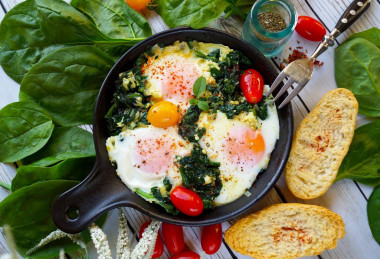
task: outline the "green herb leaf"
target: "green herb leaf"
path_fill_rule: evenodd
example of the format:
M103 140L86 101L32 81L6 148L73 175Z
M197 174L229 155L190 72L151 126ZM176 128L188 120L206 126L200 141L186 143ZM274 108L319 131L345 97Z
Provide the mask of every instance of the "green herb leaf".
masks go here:
M77 181L55 180L38 183L22 188L14 192L4 199L0 204L0 226L9 225L17 245L18 251L22 256L26 256L26 252L40 242L40 241L57 228L52 219L51 212L52 205L57 196L61 194L74 186L78 183ZM56 248L54 255L57 256L60 249ZM61 243L60 247L65 249L65 245ZM78 250L78 245L74 247ZM71 247L74 244L70 243Z
M371 231L374 238L380 246L380 193L380 186L376 188L375 188L370 197L367 204L367 210L368 220Z
M223 12L229 4L226 0L205 0L201 1L187 0L157 0L158 5L156 10L164 20L167 25L171 28L177 27L182 25L186 25L191 27L195 29L199 29L205 27L212 21L218 18Z
M66 159L73 158L77 158L90 157L95 156L95 149L93 139L93 135L89 132L85 130L78 127L59 127L55 128L49 141L41 150L34 154L23 159L22 162L26 164L32 163L32 165L37 166L48 166Z
M62 126L72 126L92 123L94 107L99 90L103 81L114 62L109 56L102 51L92 46L75 46L61 49L45 57L32 67L21 83L20 94L20 100L32 100L39 104L49 112L55 122Z
M205 101L199 101L197 105L199 109L204 110L202 111L207 111L209 110L209 106L207 102Z
M113 39L105 35L99 31L94 23L89 20L86 16L62 0L29 0L19 4L10 10L4 17L0 26L0 63L5 72L12 78L18 82L20 82L31 67L44 57L53 52L64 47L80 45L93 45L103 50L115 60L116 60L130 47L141 41L141 38Z
M189 102L190 105L197 105L199 101L196 99L190 99Z
M91 158L69 159L65 160L52 167L44 167L36 166L32 165L22 166L17 169L17 173L12 182L12 190L13 192L21 188L38 182L50 180L72 180L81 181L90 173L93 168L95 163L95 157L89 157Z
M109 0L105 1L97 0L72 0L70 4L74 7L82 12L92 19L100 30L108 36L112 38L124 39L129 38L144 38L152 35L152 31L148 22L142 15L135 11L126 4L124 0Z
M338 87L346 88L353 92L359 104L359 112L369 116L380 116L380 49L370 42L361 38L355 38L335 49L335 79Z
M200 95L202 95L205 90L206 90L206 86L207 82L206 83L206 78L202 76L202 77L197 78L193 86L193 92L197 99Z
M348 152L339 169L335 182L345 178L351 179L367 185L375 186L380 185L380 122L378 119L377 121L364 125L355 130L354 136Z
M19 160L34 153L43 147L48 141L54 129L54 125L48 113L43 109L37 105L31 102L15 102L4 107L0 112L0 162L14 162Z

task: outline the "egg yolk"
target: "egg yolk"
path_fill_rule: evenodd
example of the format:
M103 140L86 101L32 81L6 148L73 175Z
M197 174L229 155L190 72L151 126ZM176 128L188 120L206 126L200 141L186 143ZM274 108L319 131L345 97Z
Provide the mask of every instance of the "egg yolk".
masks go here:
M253 166L259 162L263 158L265 150L265 143L262 134L257 130L253 130L247 126L234 126L227 135L227 137L225 140L225 151L228 159L232 163L239 165L249 166Z
M138 168L143 172L154 174L158 176L162 176L168 168L173 162L174 157L175 143L169 138L165 135L158 138L149 136L139 139L136 144L136 148L133 153L134 166Z
M163 128L176 125L178 122L180 115L178 111L178 109L176 105L168 101L160 101L152 106L149 110L148 112L147 119L153 126Z

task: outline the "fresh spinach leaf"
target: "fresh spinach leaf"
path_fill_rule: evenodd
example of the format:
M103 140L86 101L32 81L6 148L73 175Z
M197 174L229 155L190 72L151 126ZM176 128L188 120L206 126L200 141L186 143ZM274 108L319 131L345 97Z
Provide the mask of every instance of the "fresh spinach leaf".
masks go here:
M380 186L376 188L375 188L370 197L367 204L367 210L368 220L371 231L374 238L380 246L380 193Z
M176 26L186 25L196 29L202 28L206 26L211 22L219 17L223 12L229 4L226 0L205 0L201 1L187 0L158 0L157 3L158 5L156 10L164 20L167 25L171 28L178 27Z
M70 4L74 7L79 10L92 19L100 30L108 36L112 38L124 39L131 38L143 38L153 35L149 24L143 16L129 7L129 5L125 3L125 0L109 0L105 1L97 0L72 0Z
M362 126L355 130L354 136L348 152L339 169L335 182L346 178L354 180L367 185L375 186L380 185L380 121L378 120Z
M226 19L232 16L236 15L245 20L252 7L252 6L256 0L225 0L231 4L226 8L225 13L225 17Z
M202 95L206 89L206 78L202 76L202 77L197 78L193 86L193 92L197 99L200 95Z
M0 204L0 226L9 225L17 245L18 251L21 255L25 257L27 251L39 243L44 238L53 231L57 229L52 219L51 212L52 205L57 196L61 194L74 186L78 183L77 181L57 180L51 180L38 183L22 188L14 192L4 199ZM56 257L59 253L59 249L58 248L55 252ZM62 243L61 248L65 248ZM33 254L29 256L33 258Z
M97 96L102 83L114 62L109 56L102 51L92 46L75 46L61 49L48 55L32 67L21 83L19 100L33 100L49 112L56 123L62 126L70 126L86 124L92 124L93 112Z
M95 151L93 139L93 135L89 132L85 130L78 127L59 127L55 128L49 141L41 150L34 154L22 160L23 164L28 164L32 163L32 165L37 166L48 166L66 159L73 158L77 158L90 157L95 156Z
M141 38L121 40L112 39L105 35L97 29L95 24L88 19L80 12L62 0L28 0L19 4L10 10L4 17L0 26L0 63L6 73L17 82L21 82L24 76L34 64L44 57L53 52L64 47L80 45L93 45L103 50L113 57L114 61L130 47L141 41Z
M359 112L369 116L380 116L380 49L370 42L361 38L355 38L335 49L335 79L338 87L346 88L353 92L359 104Z
M0 112L0 162L14 162L19 160L34 153L43 147L48 141L54 129L54 125L49 114L42 108L32 102L15 102L4 107Z
M377 48L380 48L380 29L373 27L373 28L360 32L352 34L349 38L345 40L342 44L344 44L356 38L361 38L369 41L374 44Z
M13 192L21 188L38 182L50 180L69 180L82 181L91 171L94 166L95 162L95 157L86 158L68 159L63 161L54 166L50 167L44 167L36 166L32 165L22 166L17 169L17 173L12 182L12 190Z

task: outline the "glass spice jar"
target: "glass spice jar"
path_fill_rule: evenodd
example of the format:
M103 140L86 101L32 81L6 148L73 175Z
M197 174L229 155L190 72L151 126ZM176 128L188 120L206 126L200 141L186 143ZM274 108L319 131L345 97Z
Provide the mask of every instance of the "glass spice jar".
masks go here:
M288 41L292 34L296 25L297 19L297 14L294 6L289 1L283 0L259 0L256 1L246 19L242 33L242 38L255 47L267 57L273 57L282 51L284 44Z

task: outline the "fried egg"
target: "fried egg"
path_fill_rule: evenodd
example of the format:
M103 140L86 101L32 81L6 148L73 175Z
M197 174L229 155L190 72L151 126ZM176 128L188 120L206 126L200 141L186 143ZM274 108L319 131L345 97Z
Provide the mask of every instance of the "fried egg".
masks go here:
M207 83L212 86L217 83L210 73L210 67L220 68L217 62L197 57L195 50L202 52L206 55L217 49L220 49L220 61L225 60L227 54L234 50L220 44L194 42L192 48L185 42L177 41L172 45L162 48L156 45L150 50L147 62L141 68L142 75L146 76L144 94L152 107L162 101L169 101L179 114L174 124L166 125L156 124L147 117L151 125L145 125L132 129L124 129L119 135L108 138L106 145L110 159L117 168L117 173L123 182L133 191L140 190L149 194L153 187L163 188L164 180L167 176L173 188L182 184L182 180L179 165L175 162L181 158L190 155L194 145L181 137L178 132L178 123L190 105L189 100L194 98L193 91L194 82L200 77L204 77ZM198 128L206 128L203 136L194 136L200 146L211 161L220 163L220 178L222 182L222 187L220 193L214 200L214 206L227 204L239 198L250 188L260 172L267 167L272 152L279 137L279 123L276 108L273 104L268 104L268 117L264 120L260 120L253 111L245 111L230 119L222 111L202 112L197 122ZM241 97L236 103L231 103L238 105L245 97ZM266 86L264 92L268 91L270 87ZM165 117L167 112L163 108Z
M273 105L268 111L268 118L262 121L254 116L252 112L244 112L232 119L228 119L225 114L219 111L214 115L202 114L198 122L200 127L206 127L206 134L200 139L199 144L206 153L211 161L220 162L220 175L223 186L221 190L220 195L215 198L214 203L216 206L230 203L238 198L251 187L258 174L267 167L271 153L279 136L279 124L275 107Z
M214 84L215 80L211 75L209 71L211 67L219 68L218 64L212 61L203 59L196 56L194 49L190 49L187 43L177 41L172 45L161 48L157 45L153 47L152 51L154 55L148 57L147 63L142 66L142 72L147 78L144 95L151 96L153 103L164 100L172 102L178 106L182 114L184 114L189 105L188 101L193 98L193 86L196 80L201 76L205 77L208 84ZM219 44L205 43L197 43L197 50L208 53L216 49L221 49L221 60L223 60L228 53L232 51L230 48Z
M127 186L132 190L139 189L149 193L152 187L158 186L159 187L163 186L163 179L167 176L171 181L174 186L181 185L182 182L178 167L174 164L176 156L184 156L190 154L193 146L194 145L186 141L179 136L177 127L162 128L158 128L151 126L122 131L119 135L108 138L106 144L110 160L117 165L116 171L118 175Z

